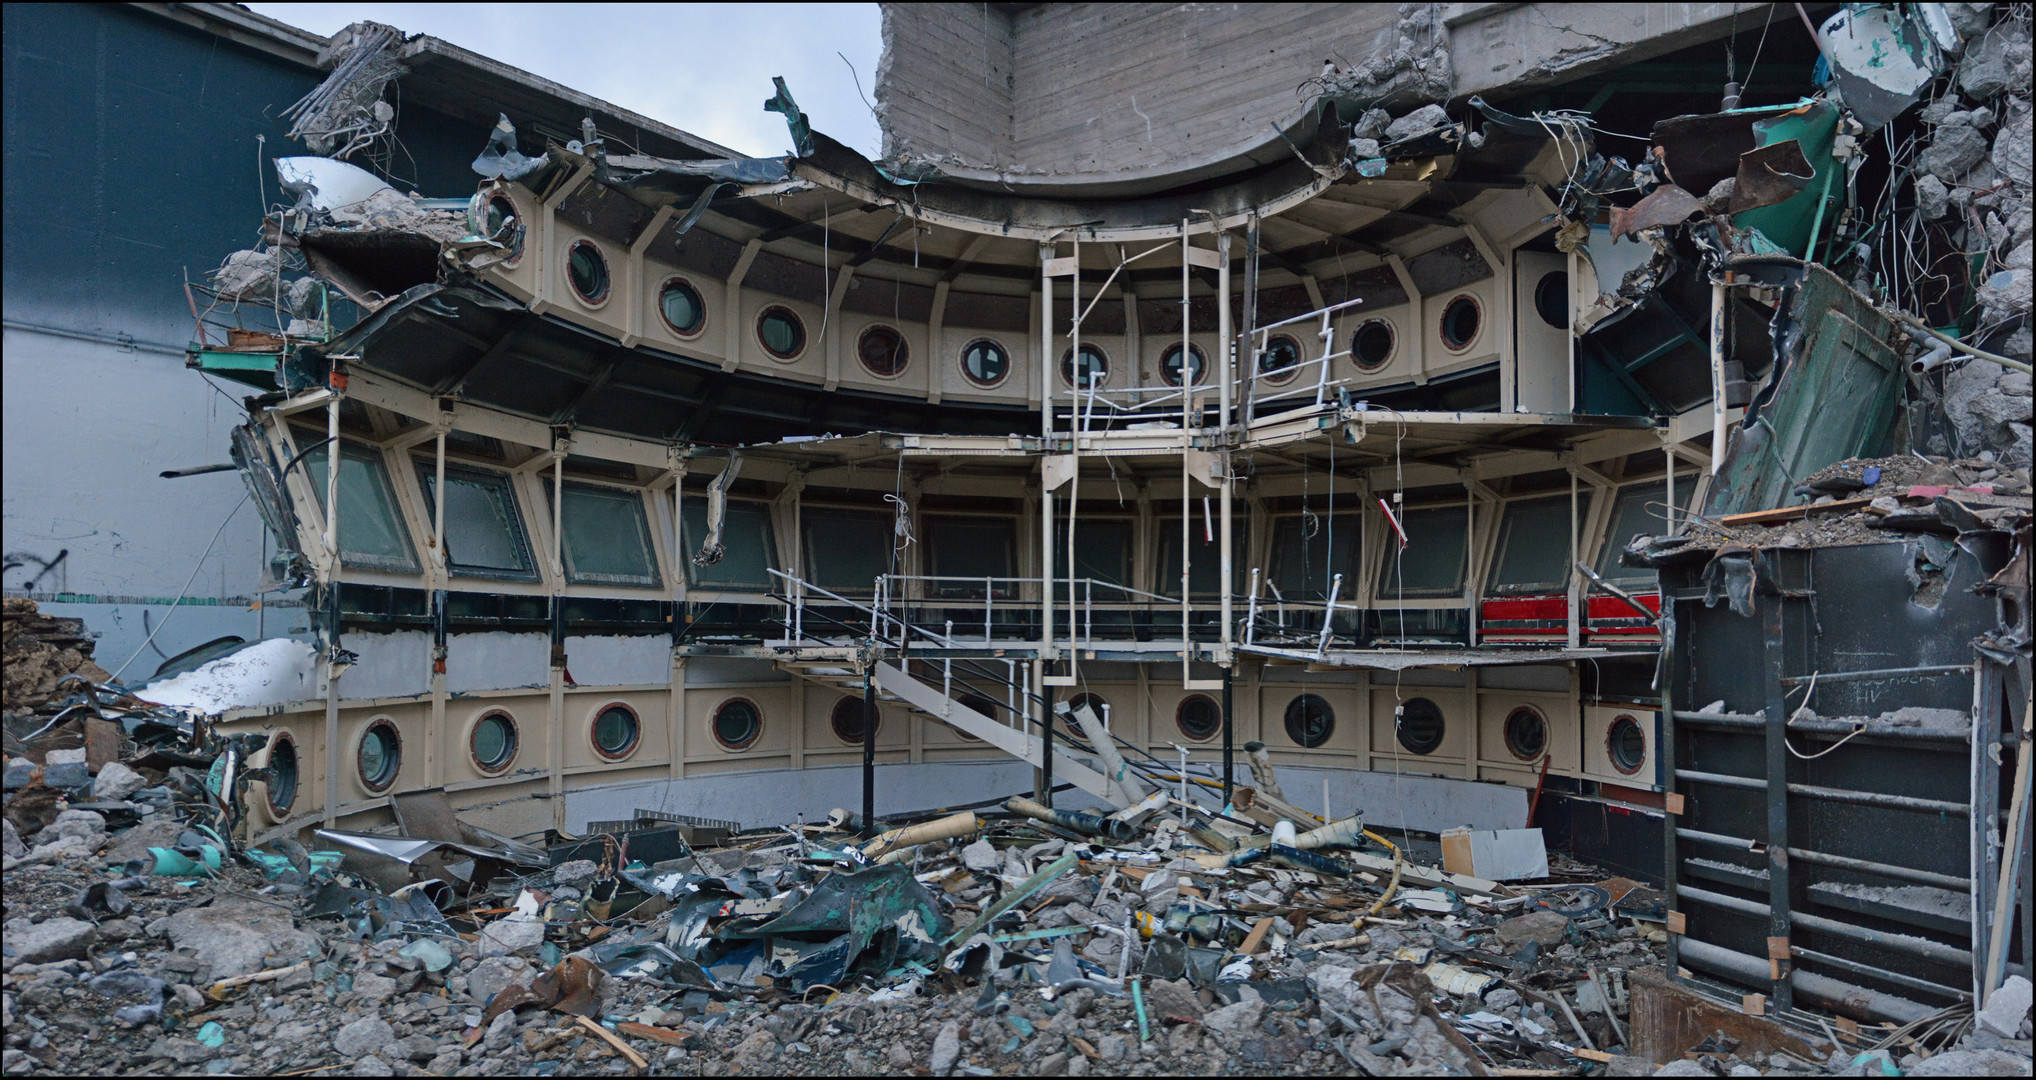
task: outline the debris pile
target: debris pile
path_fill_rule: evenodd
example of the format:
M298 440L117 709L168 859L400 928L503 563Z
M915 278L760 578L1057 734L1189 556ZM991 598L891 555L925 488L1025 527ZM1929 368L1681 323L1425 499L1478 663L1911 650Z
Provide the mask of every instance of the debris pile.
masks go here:
M1661 893L1542 852L1538 831L1444 836L1445 866L1525 849L1539 881L1508 884L1422 864L1356 817L1325 823L1265 792L1242 787L1220 812L1160 793L1115 814L1054 810L1026 798L902 818L870 831L839 809L826 822L756 830L650 812L534 845L460 822L438 792L402 796L395 807L401 833L316 832L321 851L283 839L247 848L231 841L185 768L172 781L60 809L35 831L41 853L21 860L10 823L4 971L7 1074L162 1071L472 1075L554 1073L1043 1075L1269 1073L1643 1075L1654 1067L1633 1055L1629 1004L1637 971L1659 967L1667 935ZM1699 1047L1701 1063L1785 1071L1850 1071L1884 1034L1865 1030L1824 1061L1739 1060L1718 1046ZM1978 1053L2026 1053L2025 1030L1981 1017ZM1919 1060L1971 1026L1971 1012L1905 1051Z
M33 599L9 597L0 600L0 650L4 650L4 667L0 667L0 703L9 715L50 711L52 701L59 697L58 684L68 676L77 675L92 681L103 681L111 677L93 661L95 640L85 632L82 620L43 615Z

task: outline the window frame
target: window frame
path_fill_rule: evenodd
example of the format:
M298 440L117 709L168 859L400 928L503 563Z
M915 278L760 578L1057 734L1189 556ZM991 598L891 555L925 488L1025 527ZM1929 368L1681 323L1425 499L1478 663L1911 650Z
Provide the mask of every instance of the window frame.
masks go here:
M1391 525L1382 521L1378 524L1383 532L1378 569L1371 581L1371 599L1379 605L1400 605L1403 601L1436 602L1463 599L1469 578L1473 539L1468 536L1463 517L1467 512L1462 503L1444 503L1401 508L1398 512L1402 528L1412 532L1409 527L1414 515L1451 515L1458 519L1452 523L1452 532L1460 546L1452 585L1446 588L1441 586L1394 589L1391 575L1397 540Z
M1257 358L1258 369L1255 375L1259 381L1271 386L1279 387L1287 385L1297 378L1307 359L1299 339L1290 334L1278 333L1268 336L1265 350ZM1292 366L1273 369L1280 374L1268 374L1263 366L1266 358L1270 356L1275 342L1285 342L1293 347L1295 359Z
M1222 707L1219 701L1207 694L1193 693L1184 696L1177 704L1174 717L1176 729L1185 738L1194 743L1206 743L1218 737L1222 733L1224 719ZM1197 735L1190 731L1184 720L1184 715L1190 703L1205 703L1215 711L1216 724L1207 735Z
M403 558L346 550L344 532L351 514L341 516L338 521L341 545L340 559L347 567L410 575L421 574L422 567L417 557L418 544L412 534L386 453L381 447L341 437L338 441L342 460L377 472L378 492L389 520L395 524L394 532L406 552ZM303 444L295 452L295 457L302 460L302 477L313 493L312 503L318 508L320 527L331 520L332 508L326 505L326 486L312 470L311 461L313 453L322 453L326 468L331 468L331 445L323 434L306 429L291 428L291 442Z
M286 728L271 734L267 755L264 759L264 767L270 770L273 777L277 752L287 751L290 763L290 780L287 800L278 803L276 799L277 783L272 779L265 782L264 802L271 818L279 822L286 820L296 800L303 778L303 756L299 753L294 739Z
M380 794L390 790L399 776L402 768L402 738L400 729L392 718L384 715L372 717L362 729L356 743L355 757L356 773L363 787L371 793ZM367 775L363 754L371 735L380 730L387 730L390 734L387 777L378 784Z
M883 529L886 535L892 537L890 551L895 551L894 512L862 507L831 505L801 505L797 522L800 533L798 540L801 563L813 584L844 596L873 595L874 580L857 584L846 585L821 581L814 555L811 532L818 516L839 514L877 519L883 522ZM885 573L903 573L903 559L899 559L897 569L892 569L887 557Z
M599 704L589 715L587 726L589 744L597 758L606 763L614 763L629 760L641 747L644 740L642 717L634 706L625 701L610 699ZM620 709L630 716L632 724L631 738L626 746L612 752L601 745L598 733L601 719L612 709Z
M956 355L957 367L969 385L978 389L994 389L1004 384L1009 378L1015 366L1008 348L1001 342L993 338L981 337L970 340ZM1002 370L993 382L980 380L969 370L967 358L979 346L987 346L993 349L1002 360Z
M679 532L675 538L676 548L672 557L682 569L689 591L753 593L771 591L774 585L769 570L782 570L776 531L776 518L769 500L729 497L726 506L732 513L738 506L761 514L765 533L765 571L762 582L703 582L699 576L704 568L693 563L692 558L705 536L692 536L688 530L687 515L698 506L702 531L706 528L707 500L704 492L682 493L683 504L679 513ZM727 525L724 519L724 538Z
M576 568L573 549L570 508L560 508L560 552L568 583L630 588L663 589L665 579L658 559L657 544L642 488L565 478L556 497L550 487L545 487L547 498L562 497L579 489L579 493L606 496L622 495L632 501L638 513L644 552L649 569L649 577L582 571Z
M779 363L795 363L806 354L811 342L802 318L788 306L781 304L769 304L759 311L754 323L753 330L757 343L767 356ZM799 334L797 348L789 352L780 352L769 344L764 333L764 325L772 316L781 314L790 319Z
M576 237L566 245L561 262L560 271L568 287L568 292L582 305L593 310L604 308L613 298L615 291L613 264L599 244L589 237ZM572 271L572 255L583 246L599 260L602 287L598 296L590 297L581 291Z
M449 485L456 477L465 482L483 482L497 487L507 498L509 512L506 516L512 538L528 569L519 571L467 565L457 562L450 553L451 543L441 537L447 574L451 577L530 583L542 582L544 576L524 516L522 500L517 497L515 475L448 460L445 464L445 475ZM427 519L435 519L436 464L417 454L411 454L418 476L418 490L424 502Z
M1388 369L1398 357L1400 340L1399 329L1391 320L1381 315L1365 317L1352 329L1347 352L1353 368L1361 375L1376 375ZM1363 361L1358 348L1358 338L1373 324L1382 327L1388 335L1388 348L1384 358L1373 365Z
M1309 750L1319 749L1330 742L1336 731L1337 719L1334 706L1324 697L1309 690L1294 694L1282 711L1281 731L1292 745ZM1319 739L1311 743L1295 735L1296 718L1295 713L1296 707L1305 709L1307 702L1319 703L1326 718L1324 729Z
M683 275L667 275L659 285L654 298L654 303L661 322L674 336L684 340L695 340L706 332L710 319L710 314L704 295L696 285ZM670 321L665 309L665 296L675 286L682 287L692 294L698 310L697 325L691 330L681 329Z
M863 327L856 335L853 350L856 361L863 372L870 377L890 381L900 379L909 370L912 358L909 339L902 329L885 323L872 323ZM896 338L898 360L895 370L888 373L881 372L870 366L863 353L864 342L873 334L890 334Z
M858 714L859 721L866 722L864 718L867 704L863 698L851 695L843 695L830 709L829 720L830 731L839 742L846 746L858 747L864 745L868 733L852 739L842 734L841 714L844 707L853 704ZM882 704L878 704L874 726L876 737L881 739L883 713Z
M749 697L737 695L726 698L719 702L708 716L708 733L721 750L733 753L745 752L755 747L760 740L766 725L766 717L761 705ZM755 717L755 727L749 738L738 745L723 739L719 729L719 721L725 709L738 704L747 706Z
M468 726L468 751L470 760L478 772L490 777L502 775L510 769L521 751L520 731L513 715L506 708L492 707L478 714ZM501 719L506 728L505 752L498 763L492 765L482 758L477 742L481 726L490 719Z
M1580 547L1591 516L1593 491L1587 488L1577 493L1576 516L1571 520L1568 505L1570 497L1567 492L1544 492L1508 498L1501 503L1492 533L1492 550L1482 586L1482 596L1491 597L1537 596L1565 592L1572 574L1562 574L1554 580L1523 583L1500 583L1497 579L1505 562L1507 551L1512 539L1513 511L1520 506L1560 505L1564 520L1570 522L1577 535ZM1566 555L1557 571L1567 567L1568 540L1565 536L1563 548Z
M1075 381L1076 372L1075 361L1076 350L1071 346L1064 352L1057 365L1063 386L1079 392L1089 388ZM1110 385L1112 364L1108 352L1094 342L1083 342L1080 347L1084 353L1092 352L1101 363L1102 375L1093 381L1092 385L1098 388Z
M1158 365L1161 380L1168 386L1178 388L1190 388L1211 385L1200 381L1208 372L1207 356L1200 346L1190 341L1187 348L1187 356L1192 359L1193 376L1188 378L1188 369L1190 365L1184 364L1179 371L1179 377L1169 371L1169 362L1183 350L1180 341L1173 341L1162 350Z

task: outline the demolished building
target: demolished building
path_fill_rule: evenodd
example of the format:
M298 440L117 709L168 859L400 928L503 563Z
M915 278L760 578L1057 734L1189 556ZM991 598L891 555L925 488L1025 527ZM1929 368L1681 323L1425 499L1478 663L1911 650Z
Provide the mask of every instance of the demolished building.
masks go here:
M230 454L271 537L270 587L303 590L308 640L258 642L85 697L92 712L175 709L246 753L228 847L340 846L409 864L384 836L425 795L489 831L430 837L478 859L514 863L511 836L593 833L642 809L762 826L844 807L841 825L1024 792L1043 810L1129 811L1166 792L1223 819L1268 795L1286 812L1404 833L1541 828L1553 848L1661 887L1671 981L1705 998L1815 1031L1823 1016L1906 1025L1974 1006L2029 969L2029 15L2026 6L1734 7L1592 35L1540 25L1525 7L1284 8L1271 20L1137 5L886 5L878 162L811 129L785 78L763 106L785 117L792 153L752 159L675 134L652 146L577 103L505 93L494 128L474 127L471 189L406 191L360 160L395 123L384 92L413 78L458 85L472 55L370 23L348 28L321 53L328 78L283 114L309 153L275 162L284 201L193 295L192 369L249 389ZM1202 82L1158 54L1171 33L1232 74Z

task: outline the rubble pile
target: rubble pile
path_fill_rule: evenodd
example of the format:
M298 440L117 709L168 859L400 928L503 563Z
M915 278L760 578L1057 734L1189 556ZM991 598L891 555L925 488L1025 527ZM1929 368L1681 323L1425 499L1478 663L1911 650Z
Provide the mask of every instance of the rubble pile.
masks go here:
M1160 793L1110 816L1048 809L1028 799L895 822L870 838L838 809L828 823L732 834L650 812L538 847L457 822L439 799L399 805L398 818L435 837L319 831L320 851L282 839L245 849L206 825L208 805L172 782L71 804L17 841L10 793L4 962L6 1074L179 1072L479 1075L595 1073L917 1075L1401 1074L1652 1075L1656 1066L1632 1053L1629 1004L1637 974L1660 967L1667 937L1660 892L1543 854L1537 881L1506 884L1420 864L1357 818L1325 823L1248 787L1219 813ZM1749 1055L1712 1043L1664 1075L1856 1072L1882 1033L1869 1028L1821 1061ZM2027 1064L2027 1025L1981 1019L1964 1069ZM1969 1012L1890 1061L1922 1076L1972 1023ZM95 783L133 771L112 762Z
M51 712L51 702L59 697L58 684L67 676L75 675L101 682L111 677L93 661L95 640L85 632L82 620L43 615L33 599L9 597L0 600L0 650L5 652L0 665L0 705L9 715Z
M2007 528L2030 513L2031 488L2029 468L2008 465L1986 451L1984 457L1959 459L1913 454L1871 459L1847 459L1818 470L1795 487L1796 505L1717 518L1695 515L1676 538L1637 537L1632 550L1660 554L1671 544L1713 548L1731 545L1804 548L1893 542L1919 533L1951 536L1975 528Z

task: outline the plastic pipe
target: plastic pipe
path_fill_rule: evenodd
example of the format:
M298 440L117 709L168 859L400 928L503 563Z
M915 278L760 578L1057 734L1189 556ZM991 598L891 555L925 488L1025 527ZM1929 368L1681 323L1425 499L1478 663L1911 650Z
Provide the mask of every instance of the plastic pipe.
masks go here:
M1136 836L1136 830L1130 821L1071 811L1051 809L1033 800L1022 797L1013 797L1004 802L1004 808L1010 812L1092 836L1106 836L1116 842L1128 842Z
M982 828L974 811L964 811L947 817L886 832L876 837L861 848L863 855L873 858L896 851L937 841L952 839L971 834Z

